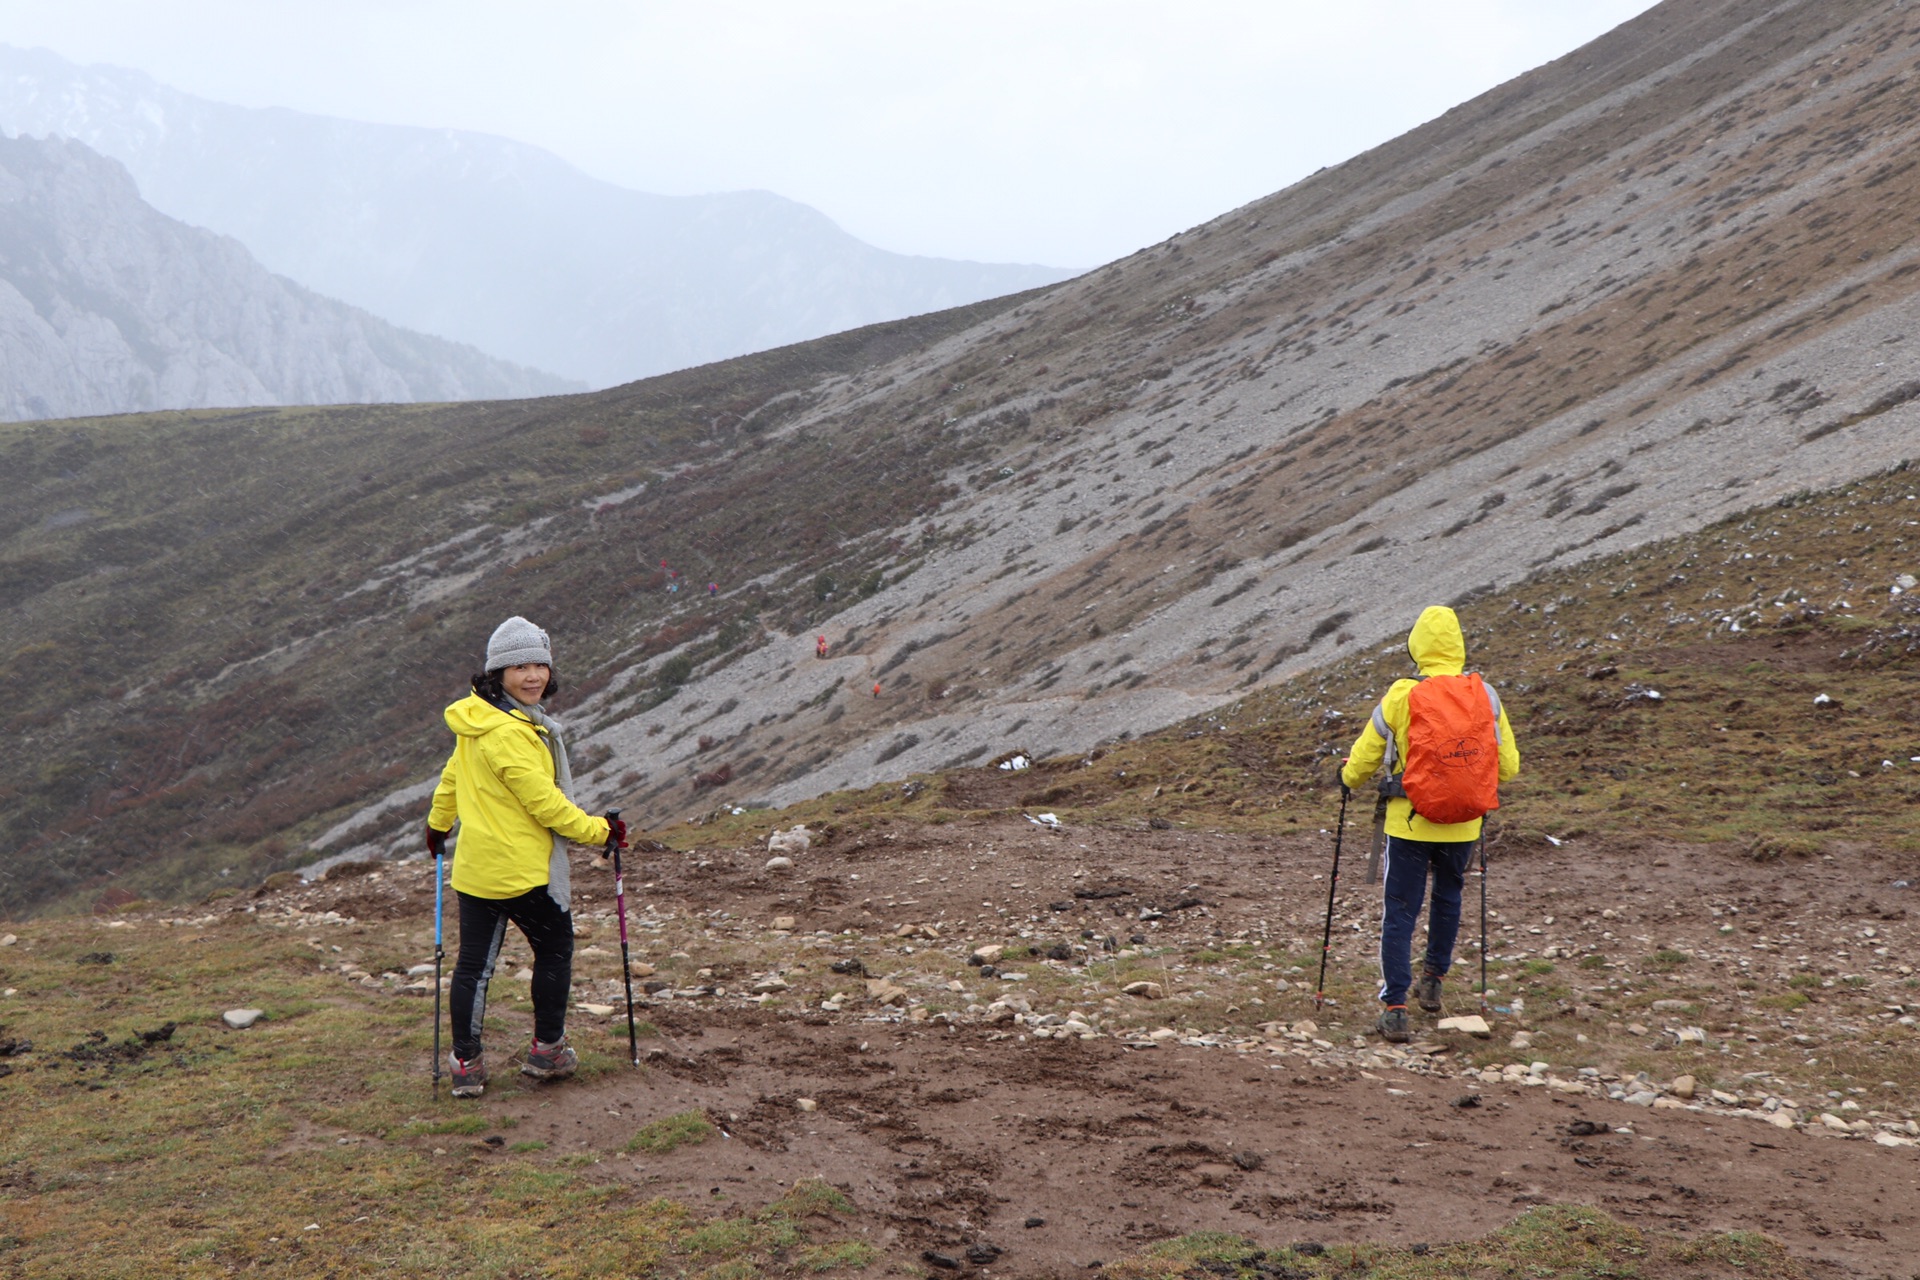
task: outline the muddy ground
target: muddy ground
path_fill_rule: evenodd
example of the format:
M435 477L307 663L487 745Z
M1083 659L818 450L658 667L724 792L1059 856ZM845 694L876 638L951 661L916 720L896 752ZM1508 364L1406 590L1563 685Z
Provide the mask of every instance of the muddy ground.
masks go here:
M1762 1230L1837 1275L1920 1275L1920 1161L1911 933L1916 868L1864 847L1809 861L1758 863L1736 850L1574 841L1560 847L1494 847L1490 873L1493 1038L1439 1031L1422 1015L1412 1052L1384 1047L1370 1032L1375 889L1363 885L1364 837L1348 831L1327 1009L1311 999L1332 838L1312 830L1268 839L1180 830L1045 830L1018 814L928 827L882 823L819 833L789 871L765 870L766 849L635 850L628 875L646 1061L549 1088L507 1082L473 1105L545 1151L512 1156L480 1143L466 1159L593 1157L641 1189L734 1211L772 1201L798 1177L821 1175L848 1191L894 1266L924 1274L932 1250L984 1275L1067 1275L1181 1232L1225 1229L1263 1242L1436 1242L1482 1235L1537 1202L1588 1203L1644 1228ZM252 902L254 912L343 947L342 976L369 999L405 998L375 958L418 951L432 898L425 868L404 866L330 880ZM610 877L582 854L576 872L580 949L571 1033L582 1047L626 1057ZM623 1151L640 1124L692 1108L706 1112L725 1136L656 1156ZM1448 1012L1474 1012L1478 881L1473 882ZM510 950L493 1006L512 1031L493 1049L497 1072L528 1021ZM991 943L1007 948L988 978L967 956ZM1004 1251L984 1268L964 1259L981 1242ZM1121 992L1150 979L1159 998Z

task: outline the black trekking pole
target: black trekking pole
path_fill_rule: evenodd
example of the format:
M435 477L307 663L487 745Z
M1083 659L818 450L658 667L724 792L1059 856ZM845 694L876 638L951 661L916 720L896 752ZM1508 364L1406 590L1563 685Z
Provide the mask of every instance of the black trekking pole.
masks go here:
M608 845L612 856L615 876L616 902L622 957L623 979L625 990L631 1064L638 1067L637 1036L632 989L629 944L624 893L624 878L620 855L622 843L610 828ZM605 813L611 827L618 822L620 810L614 809Z
M1483 831L1479 841L1481 893L1480 912L1481 935L1480 944L1480 1005L1483 1018L1489 1013L1487 966L1488 931L1486 838L1483 824Z
M1324 986L1330 949L1331 929L1333 916L1346 809L1350 791L1343 783L1341 787L1341 802L1337 824L1333 863L1329 878L1329 887L1320 971L1314 999L1314 1006L1317 1012L1324 1004Z
M434 975L434 1033L432 1090L436 1101L442 1073L441 1048L441 1010L442 1002L441 979L443 956L443 900L444 886L443 863L446 837L442 834L434 833L438 837L433 840L435 886Z

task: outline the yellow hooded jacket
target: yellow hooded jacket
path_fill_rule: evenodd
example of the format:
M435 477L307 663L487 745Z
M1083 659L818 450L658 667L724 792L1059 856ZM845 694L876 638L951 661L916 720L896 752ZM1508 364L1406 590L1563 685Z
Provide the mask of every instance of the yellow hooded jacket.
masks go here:
M1355 742L1340 776L1346 785L1356 790L1376 774L1386 756L1388 743L1378 727L1384 722L1394 736L1394 760L1405 761L1408 749L1409 695L1419 681L1404 678L1394 683ZM1424 609L1410 632L1407 650L1423 676L1456 675L1465 671L1465 642L1455 611L1440 605ZM1456 824L1435 824L1416 814L1406 797L1390 799L1384 829L1391 836L1438 842L1466 842L1479 838L1482 819ZM1504 706L1497 714L1499 780L1503 783L1519 773L1520 759Z
M444 718L457 741L434 793L428 822L435 830L450 831L457 817L461 826L450 882L456 891L487 899L510 899L548 884L554 834L586 845L604 845L610 832L607 821L581 811L556 785L554 760L545 740L547 732L520 713L503 711L474 694L447 707Z

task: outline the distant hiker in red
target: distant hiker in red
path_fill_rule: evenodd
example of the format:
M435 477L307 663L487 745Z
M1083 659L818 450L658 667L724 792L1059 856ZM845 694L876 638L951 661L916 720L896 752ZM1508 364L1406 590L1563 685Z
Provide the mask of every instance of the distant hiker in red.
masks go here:
M877 681L873 687L873 697L877 699L881 694L881 684Z
M824 659L828 657L828 642L824 635L817 636L816 646L817 658Z
M1382 1013L1376 1028L1389 1042L1404 1043L1411 1039L1406 1000L1411 986L1423 1011L1440 1013L1442 980L1450 968L1460 920L1465 878L1484 815L1499 806L1498 784L1517 775L1521 763L1511 727L1498 695L1475 673L1466 673L1464 636L1453 609L1435 606L1424 609L1409 635L1408 650L1421 676L1394 682L1361 732L1339 777L1343 791L1359 787L1381 771L1380 790L1389 799L1385 816L1384 911L1380 947ZM1432 870L1433 889L1423 973L1416 986L1411 973L1411 943Z
M708 585L709 598L717 596L718 587L716 582L710 582Z

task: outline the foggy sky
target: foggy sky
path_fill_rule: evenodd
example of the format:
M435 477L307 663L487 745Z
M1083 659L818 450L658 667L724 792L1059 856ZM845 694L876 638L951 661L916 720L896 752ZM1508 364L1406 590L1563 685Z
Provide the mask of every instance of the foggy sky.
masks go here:
M988 0L964 4L868 0L117 0L0 0L0 43L46 47L72 60L135 67L182 91L247 106L280 106L374 122L458 127L499 134L549 148L597 177L668 195L762 187L818 207L855 235L893 251L1080 267L1107 261L1281 187L1387 139L1652 7L1650 0Z

